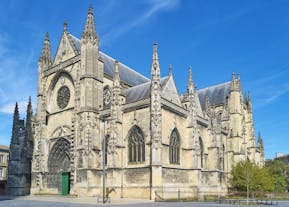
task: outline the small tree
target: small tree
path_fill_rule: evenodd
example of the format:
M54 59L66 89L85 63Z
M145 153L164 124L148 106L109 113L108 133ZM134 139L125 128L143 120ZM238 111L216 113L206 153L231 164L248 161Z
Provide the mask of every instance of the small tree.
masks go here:
M250 193L259 192L270 192L274 189L273 180L272 176L269 174L268 170L264 168L260 168L260 167L248 161L244 161L237 163L237 165L231 170L231 176L229 180L229 183L233 189L238 191L241 192L247 192L247 200L249 197Z
M283 193L287 191L288 190L289 182L289 166L283 162L279 160L270 160L265 162L265 167L274 179L274 192L281 193Z

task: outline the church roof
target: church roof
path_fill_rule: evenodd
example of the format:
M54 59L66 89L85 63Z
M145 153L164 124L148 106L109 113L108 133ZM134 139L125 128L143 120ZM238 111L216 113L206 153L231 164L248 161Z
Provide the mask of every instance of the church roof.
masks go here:
M5 150L9 151L9 147L4 145L0 145L0 150Z
M231 82L227 82L220 84L201 89L197 91L198 93L200 103L202 108L204 109L206 100L206 97L208 97L210 104L215 105L217 105L225 103L226 99L229 95L230 90L230 86Z
M149 79L132 69L125 65L121 63L119 63L120 80L125 83L131 86L135 86L149 81ZM104 73L112 77L113 77L114 69L114 65L115 59L100 51L100 58L103 60L104 64ZM70 34L69 34L71 38L72 43L75 50L80 54L81 47L81 43L79 39L76 37Z
M136 102L134 101L136 101L145 99L150 97L150 92L151 81L145 83L129 88L124 90L124 94L126 95L126 103ZM166 77L161 78L160 82L161 86L161 89L163 89L163 88L169 77L170 76L166 76Z

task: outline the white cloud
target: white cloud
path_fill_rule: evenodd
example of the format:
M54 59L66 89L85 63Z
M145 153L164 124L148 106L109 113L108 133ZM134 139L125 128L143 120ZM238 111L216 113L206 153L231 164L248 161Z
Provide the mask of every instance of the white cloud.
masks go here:
M274 101L288 92L289 92L289 84L287 85L286 85L280 89L275 91L274 94L266 98L265 97L264 104L268 104L273 102Z
M15 107L15 103L9 103L4 105L0 108L0 112L9 114L13 114L14 112ZM26 100L26 102L24 101L20 101L22 102L18 102L18 108L20 113L25 113L26 111L28 102Z
M37 71L34 72L32 71L35 66L34 53L27 51L24 53L20 51L14 49L10 43L9 38L4 38L4 34L0 34L0 73L2 74L0 77L0 108L2 108L5 113L9 111L9 107L8 109L9 104L21 100L26 100L31 95L32 97L35 93L36 78Z
M180 1L181 0L150 0L148 1L144 1L143 3L149 5L149 9L144 13L135 18L131 18L132 21L120 24L118 27L114 28L114 29L103 36L103 40L106 44L110 41L112 41L118 37L128 32L134 28L150 20L152 17L157 15L164 11L168 11L173 9L177 7L179 5Z

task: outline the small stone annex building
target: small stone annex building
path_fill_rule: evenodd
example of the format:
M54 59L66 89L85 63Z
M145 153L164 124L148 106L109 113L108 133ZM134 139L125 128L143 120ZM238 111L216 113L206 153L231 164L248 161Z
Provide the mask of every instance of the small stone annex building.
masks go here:
M82 35L80 39L68 33L66 23L54 60L51 55L49 38L47 33L39 60L38 81L37 111L33 125L34 149L33 153L31 193L63 193L63 188L67 189L67 193L88 196L102 195L103 140L106 139L105 146L106 186L114 190L109 196L114 197L122 197L155 199L155 197L174 197L178 191L187 197L201 197L205 195L224 195L227 191L227 176L235 162L247 159L260 165L264 164L264 150L261 138L256 143L250 96L243 96L239 77L232 76L231 81L199 90L195 88L192 77L192 69L188 70L187 93L179 95L171 72L167 77L160 77L160 66L158 57L157 44L153 46L151 78L147 78L99 50L99 39L95 27L92 8L90 6Z

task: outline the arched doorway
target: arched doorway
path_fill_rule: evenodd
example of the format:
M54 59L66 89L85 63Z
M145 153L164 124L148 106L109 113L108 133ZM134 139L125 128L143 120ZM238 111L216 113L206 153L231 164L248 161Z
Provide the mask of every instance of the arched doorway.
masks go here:
M69 181L70 173L70 143L67 139L63 138L59 138L55 143L52 148L49 154L48 163L48 188L58 189L56 190L63 195L65 195L69 194L70 186L70 179Z

